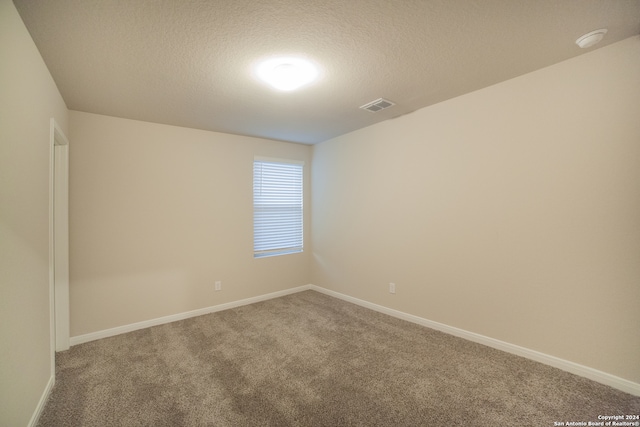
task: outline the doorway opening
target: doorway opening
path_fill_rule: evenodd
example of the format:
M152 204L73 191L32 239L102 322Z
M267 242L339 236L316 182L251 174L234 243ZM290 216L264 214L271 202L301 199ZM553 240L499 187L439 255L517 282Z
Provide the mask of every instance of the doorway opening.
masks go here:
M55 120L51 117L50 124L50 203L49 214L50 290L50 320L52 372L55 372L55 352L69 349L69 238L68 215L68 176L69 154L69 141Z

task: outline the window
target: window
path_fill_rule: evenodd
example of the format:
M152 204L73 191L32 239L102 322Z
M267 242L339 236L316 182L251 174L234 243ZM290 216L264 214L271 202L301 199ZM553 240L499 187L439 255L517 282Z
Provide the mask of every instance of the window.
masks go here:
M254 258L303 252L303 163L285 160L263 159L255 159L253 188L254 198Z

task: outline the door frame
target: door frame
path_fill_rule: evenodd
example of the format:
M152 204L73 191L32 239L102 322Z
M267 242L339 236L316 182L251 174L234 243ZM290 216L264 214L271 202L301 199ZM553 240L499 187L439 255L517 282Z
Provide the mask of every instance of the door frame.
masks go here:
M49 288L50 312L51 354L52 372L55 372L55 352L67 350L70 346L69 315L69 238L68 215L68 178L69 156L69 142L66 136L54 118L50 118L50 172L49 235L49 272L50 284Z

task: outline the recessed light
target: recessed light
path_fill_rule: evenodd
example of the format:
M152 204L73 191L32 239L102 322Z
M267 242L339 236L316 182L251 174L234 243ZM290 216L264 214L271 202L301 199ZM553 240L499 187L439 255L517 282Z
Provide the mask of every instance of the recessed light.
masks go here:
M313 64L305 59L294 57L277 57L261 62L256 69L256 75L261 79L276 89L284 91L292 91L314 81L318 77L319 73L317 67Z
M583 35L576 40L576 44L581 48L588 48L600 42L608 30L606 29L600 29L598 30L592 31L588 33Z

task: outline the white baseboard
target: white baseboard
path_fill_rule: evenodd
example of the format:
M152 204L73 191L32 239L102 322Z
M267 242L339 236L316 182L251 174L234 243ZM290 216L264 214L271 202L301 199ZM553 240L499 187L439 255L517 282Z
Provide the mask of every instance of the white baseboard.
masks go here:
M76 336L70 338L70 345L72 346L100 339L114 336L150 327L164 324L212 313L238 307L255 303L311 289L310 284L298 287L289 289L240 300L176 314L113 328L82 335Z
M542 363L577 375L617 389L636 396L640 396L640 384L588 367L550 355L468 331L433 321L392 309L330 290L309 284L308 288L355 304L370 309L404 320L424 326L500 350Z
M150 327L255 303L307 290L314 290L375 311L446 333L551 366L612 387L636 396L640 396L640 384L585 366L550 355L468 331L426 319L389 308L310 284L298 287L241 300L168 316L78 336L71 337L70 344L75 345Z
M28 424L28 427L35 427L37 424L44 408L48 400L52 390L55 383L55 375L51 375L44 390L33 414Z

